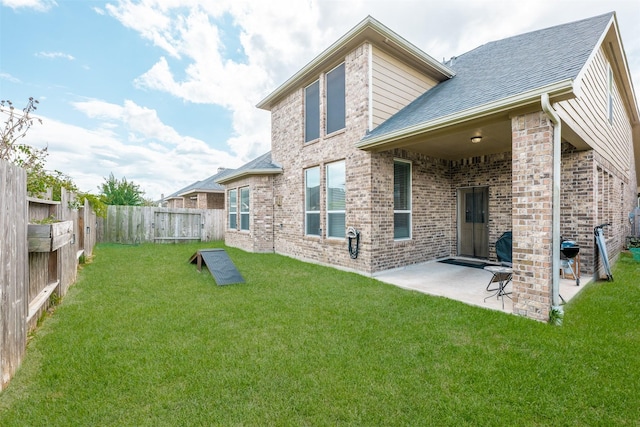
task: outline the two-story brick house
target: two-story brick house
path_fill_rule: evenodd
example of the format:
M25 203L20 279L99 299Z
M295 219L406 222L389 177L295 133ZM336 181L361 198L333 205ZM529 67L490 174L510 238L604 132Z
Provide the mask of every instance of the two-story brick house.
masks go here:
M628 227L627 213L633 209L637 196L640 134L637 104L614 12L485 44L444 64L437 61L371 17L365 19L259 103L258 107L272 112L271 151L219 180L226 188L227 229L225 243L251 251L277 253L369 274L388 269L451 256L460 256L495 259L494 241L507 229L513 232L513 291L514 313L545 320L556 301L560 235L576 240L581 247L581 274L599 275L600 265L593 239L593 226L609 222L608 241L612 260L621 252ZM348 240L348 226L360 232L356 258L356 239Z

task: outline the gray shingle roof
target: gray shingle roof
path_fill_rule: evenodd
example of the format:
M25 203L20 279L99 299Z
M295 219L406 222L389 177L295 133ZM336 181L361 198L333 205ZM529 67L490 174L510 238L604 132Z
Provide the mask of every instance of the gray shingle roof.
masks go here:
M256 158L230 173L222 177L217 179L217 182L224 183L246 175L266 174L276 174L282 172L282 166L272 161L271 151L270 151Z
M614 13L608 13L603 15L524 34L485 44L456 58L448 65L458 73L451 79L439 84L419 97L364 137L363 141L424 123L550 85L554 83L576 78L596 46Z
M187 193L200 192L224 191L224 186L217 183L216 180L228 175L234 171L234 169L225 169L203 180L195 182L173 193L164 199L168 199L180 196Z
M279 170L282 168L272 161L271 151L266 153L247 163L236 170L238 172L253 170L266 170L270 169Z

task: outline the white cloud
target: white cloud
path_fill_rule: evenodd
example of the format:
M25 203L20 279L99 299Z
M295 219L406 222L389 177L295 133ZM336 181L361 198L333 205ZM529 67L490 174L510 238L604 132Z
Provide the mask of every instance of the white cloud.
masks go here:
M220 105L232 112L234 136L228 141L229 148L238 156L246 161L270 149L269 114L254 108L259 100L284 80L301 65L301 60L309 60L329 41L317 36L325 33L320 28L317 8L312 3L298 2L273 1L269 2L233 1L226 2L162 1L147 0L137 4L127 1L107 6L107 10L124 25L137 31L145 38L164 50L170 58L180 58L189 64L183 70L172 68L167 58L162 57L134 82L137 87L167 92L188 102ZM222 32L230 29L220 26L219 19L225 14L231 17L239 36L239 42L245 55L238 58L227 52L221 40ZM175 74L185 74L179 79Z
M79 127L43 117L43 124L31 128L25 141L36 147L48 146L47 169L61 170L70 176L82 191L98 192L98 187L111 172L117 177L125 177L139 185L148 197L157 199L189 184L214 174L218 167L238 167L244 162L226 152L213 149L204 142L196 138L180 135L172 128L161 122L155 110L142 107L127 99L121 106L97 100L73 103L75 108L99 122L95 129Z
M119 125L124 125L129 133L129 141L136 142L150 140L154 140L173 145L178 147L188 145L193 146L196 140L194 138L182 136L171 127L164 124L160 119L155 110L140 106L130 100L125 100L122 106L98 100L85 101L71 103L75 108L89 117L105 121L100 128L113 128ZM201 140L199 143L204 144Z
M8 73L2 72L0 72L0 79L6 80L12 83L19 83L22 81Z
M66 59L71 61L76 59L71 55L66 53L60 52L48 52L42 51L35 54L36 57L51 59Z
M15 10L23 8L26 9L32 9L41 12L45 12L49 10L53 7L57 6L56 0L0 0L0 4L11 8Z

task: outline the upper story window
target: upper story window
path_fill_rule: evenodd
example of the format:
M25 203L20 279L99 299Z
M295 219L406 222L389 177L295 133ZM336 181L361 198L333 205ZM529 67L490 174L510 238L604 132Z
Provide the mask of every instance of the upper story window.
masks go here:
M240 230L244 230L248 231L249 229L250 200L249 197L249 187L240 188Z
M237 189L232 189L234 190L229 190L228 194L229 206L228 212L229 216L229 229L237 229Z
M345 102L345 64L343 63L326 74L326 80L326 134L330 134L341 129L345 128L345 117L346 113Z
M326 165L326 181L327 203L327 237L341 238L345 238L345 202L346 184L345 161L341 161Z
M411 163L406 161L396 160L394 162L394 239L411 239Z
M320 236L320 167L313 167L305 171L305 234L309 235Z
M319 82L318 80L305 88L305 142L309 142L319 138L320 128L320 105Z

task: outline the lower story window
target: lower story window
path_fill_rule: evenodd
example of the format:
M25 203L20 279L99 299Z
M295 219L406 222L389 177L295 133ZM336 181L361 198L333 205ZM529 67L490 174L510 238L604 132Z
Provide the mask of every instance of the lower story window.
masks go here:
M326 165L326 180L327 202L327 237L341 238L345 238L345 202L346 184L345 161L341 161Z
M240 230L244 230L249 231L249 219L250 209L249 188L245 187L240 189Z
M320 167L316 167L305 170L305 234L309 235L320 236Z
M406 161L394 160L394 239L411 239L411 163Z
M233 230L237 229L237 190L233 189L228 191L229 208L228 213L229 211L229 229L233 229Z

